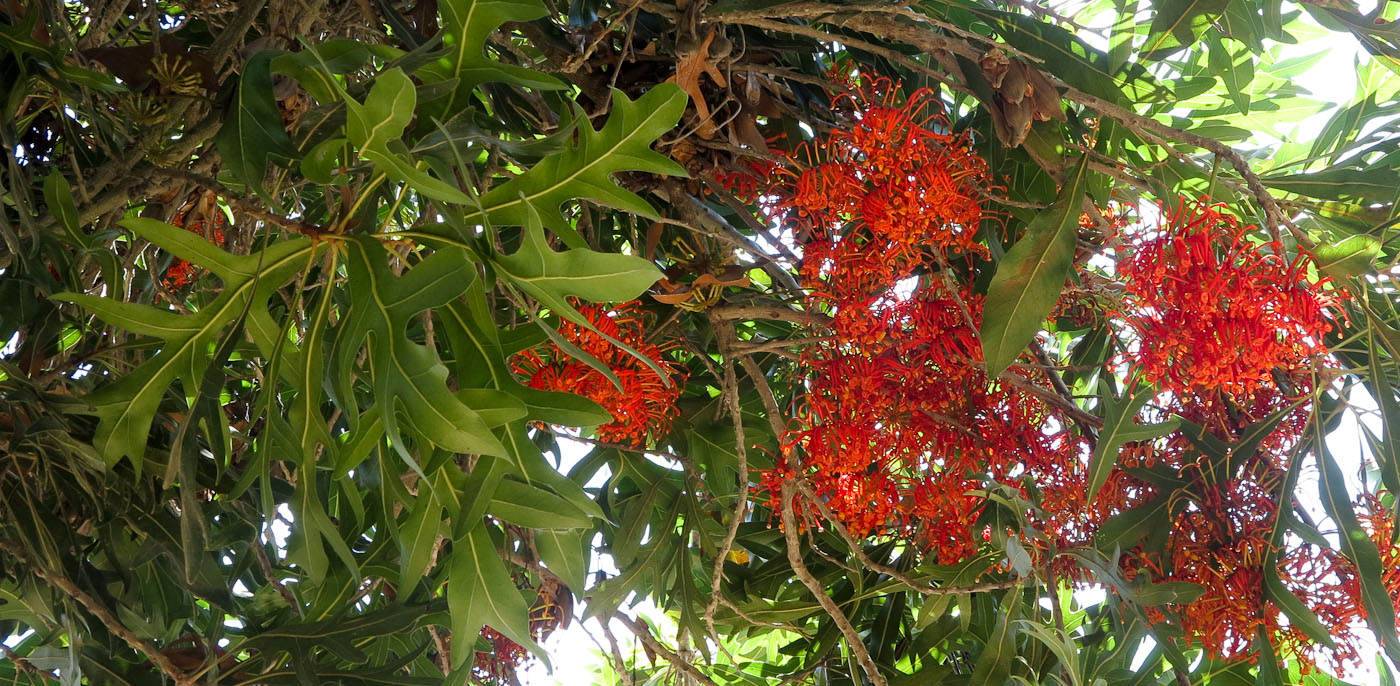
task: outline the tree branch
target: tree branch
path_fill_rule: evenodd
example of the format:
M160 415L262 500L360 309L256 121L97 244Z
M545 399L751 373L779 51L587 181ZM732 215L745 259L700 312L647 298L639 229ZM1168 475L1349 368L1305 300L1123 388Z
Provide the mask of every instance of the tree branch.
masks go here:
M654 638L646 625L619 612L613 616L623 624L654 653L660 655L683 673L698 681L706 686L720 686L716 682L706 676L686 660L667 648Z
M781 487L781 518L788 560L795 574L814 596L823 609L837 626L867 676L875 686L887 686L888 682L880 671L858 633L844 612L826 592L823 586L812 574L803 561L797 531L797 524L792 505L792 495L795 487L794 478L784 481Z
M36 575L76 601L101 622L113 634L120 638L130 647L143 655L179 686L192 686L196 682L172 663L169 658L151 643L140 637L122 623L113 612L100 601L60 573L52 572L32 563L19 547L8 541L0 541L0 549L12 556Z

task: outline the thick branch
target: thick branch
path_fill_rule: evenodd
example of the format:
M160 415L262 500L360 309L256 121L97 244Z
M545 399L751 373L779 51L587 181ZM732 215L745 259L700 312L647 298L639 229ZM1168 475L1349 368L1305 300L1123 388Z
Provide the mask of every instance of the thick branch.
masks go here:
M713 308L709 311L712 315L726 320L744 320L765 319L790 322L815 326L827 326L832 322L831 318L817 313L800 311L779 305L763 305L725 305Z

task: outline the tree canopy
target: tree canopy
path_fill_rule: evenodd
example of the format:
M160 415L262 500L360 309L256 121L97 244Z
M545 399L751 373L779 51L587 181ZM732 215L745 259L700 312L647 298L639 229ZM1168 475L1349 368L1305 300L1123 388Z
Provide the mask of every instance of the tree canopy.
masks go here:
M596 618L607 667L575 683L1177 685L1394 683L1400 591L1400 298L1396 297L1400 4L1326 0L940 0L836 3L774 0L129 0L9 2L0 14L0 680L29 684L510 684L560 626ZM1309 93L1298 81L1339 45L1356 49L1355 94ZM663 632L634 611L651 602L676 623Z

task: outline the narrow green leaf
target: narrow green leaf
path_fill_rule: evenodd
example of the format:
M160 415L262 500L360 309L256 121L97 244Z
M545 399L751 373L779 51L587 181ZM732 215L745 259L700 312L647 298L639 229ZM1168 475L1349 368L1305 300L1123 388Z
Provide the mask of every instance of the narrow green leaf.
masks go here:
M557 495L541 488L509 479L503 479L497 486L493 499L487 507L487 512L504 520L523 527L538 529L576 529L589 527L593 524L588 515Z
M1090 501L1094 499L1106 481L1116 462L1119 449L1126 442L1148 440L1162 436L1176 429L1179 422L1175 419L1152 425L1136 424L1135 419L1142 408L1155 394L1155 388L1147 384L1140 384L1133 389L1123 403L1123 398L1115 398L1107 382L1100 380L1100 401L1103 407L1104 426L1099 434L1089 466L1087 493Z
M1038 215L1029 223L1023 236L1003 257L988 288L980 334L988 376L996 378L1013 362L1033 339L1059 298L1073 262L1076 234L1086 186L1088 159L1086 155L1066 176L1059 196L1052 207Z
M1314 432L1315 454L1319 464L1319 489L1322 502L1329 515L1337 525L1340 548L1349 560L1356 565L1367 622L1387 656L1395 663L1400 663L1400 642L1396 633L1396 612L1382 579L1384 570L1378 549L1358 522L1342 472L1332 455L1324 438Z
M1099 551L1109 552L1127 550L1146 537L1151 530L1158 527L1170 526L1169 511L1170 494L1160 494L1146 502L1109 517L1100 527L1094 539L1094 545Z
M443 504L437 499L435 491L426 481L420 481L418 496L411 504L413 508L398 530L398 540L400 547L400 575L398 588L406 593L415 587L426 572L437 544L438 536L444 531Z
M971 686L1001 686L1010 675L1012 660L1016 654L1016 639L1018 631L1017 614L1022 593L1018 586L1008 590L1001 604L1001 611L997 616L995 625L975 664L971 680L967 683Z
M74 246L86 249L92 248L91 240L81 232L81 221L69 184L60 173L52 172L44 180L43 191L47 207Z
M1145 584L1135 588L1136 601L1143 606L1158 606L1166 604L1184 604L1192 602L1203 594L1206 588L1196 583L1180 581Z
M1400 191L1400 171L1380 165L1366 168L1337 167L1309 173L1270 175L1261 179L1266 186L1279 190L1315 198L1348 202L1365 202L1386 203L1393 202Z
M1259 666L1256 682L1257 686L1273 686L1285 683L1276 652L1272 642L1265 627L1260 626L1254 641L1254 648L1258 658Z

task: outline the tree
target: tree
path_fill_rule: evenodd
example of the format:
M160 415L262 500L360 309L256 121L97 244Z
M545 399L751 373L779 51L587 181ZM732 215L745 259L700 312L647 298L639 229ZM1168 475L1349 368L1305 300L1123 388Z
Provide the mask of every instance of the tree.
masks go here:
M0 5L4 205L0 217L0 627L3 677L30 684L510 683L543 636L578 616L615 618L646 646L648 665L612 651L619 684L670 674L689 684L1117 684L1342 683L1380 654L1397 664L1400 316L1394 286L1396 14L1394 2L1364 14L1345 3L881 3L479 0L242 2L122 2ZM1356 99L1323 107L1291 81L1310 61L1284 47L1308 38L1364 47ZM629 608L645 597L675 617L676 635L658 635ZM1313 141L1289 142L1282 127L1316 110L1331 114ZM1336 452L1346 439L1361 442L1356 469ZM597 553L611 556L617 575L590 568Z

